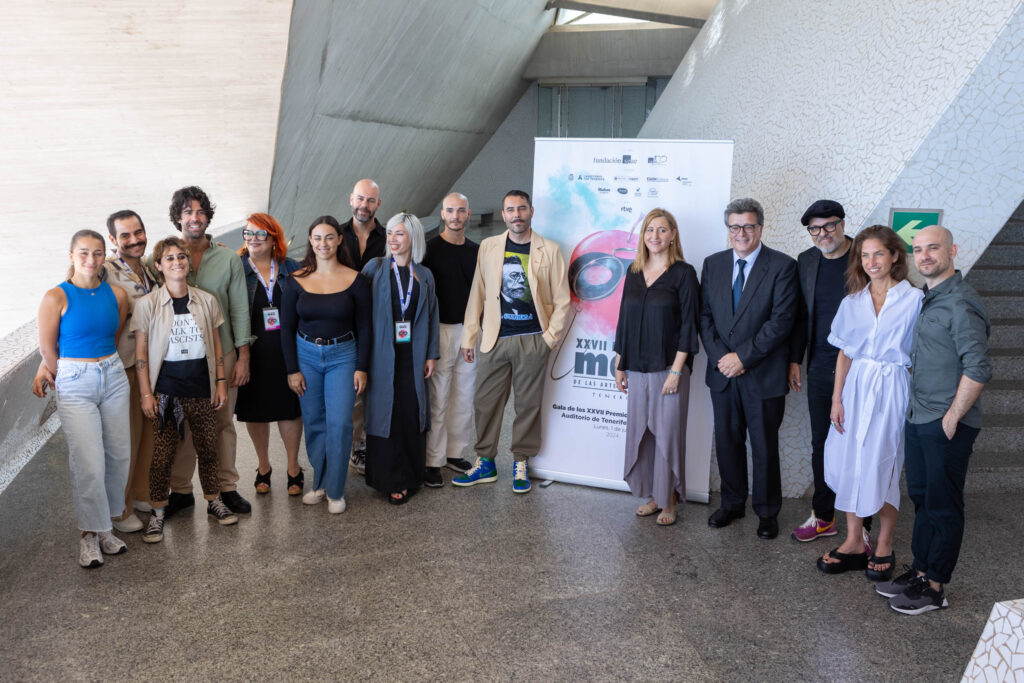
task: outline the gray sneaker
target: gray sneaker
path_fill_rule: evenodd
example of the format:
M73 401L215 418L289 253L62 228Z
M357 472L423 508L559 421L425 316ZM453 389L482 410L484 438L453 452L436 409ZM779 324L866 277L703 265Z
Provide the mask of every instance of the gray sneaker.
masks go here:
M103 562L98 537L96 533L90 533L80 538L80 549L79 564L84 568L94 568L102 566Z
M908 565L904 565L905 572L904 573L889 581L880 582L875 585L875 591L880 595L887 598L892 598L902 594L913 584L924 580L913 568Z
M892 609L903 614L918 615L929 611L943 609L948 607L948 602L944 596L944 592L941 588L936 592L925 579L914 583L903 593L890 599L889 604Z

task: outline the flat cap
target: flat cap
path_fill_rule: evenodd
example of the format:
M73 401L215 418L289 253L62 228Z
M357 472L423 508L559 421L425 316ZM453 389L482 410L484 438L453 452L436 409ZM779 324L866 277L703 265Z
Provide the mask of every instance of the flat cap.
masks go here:
M802 225L807 226L811 218L826 218L834 216L844 220L845 212L842 205L834 200L817 200L808 207L801 218Z

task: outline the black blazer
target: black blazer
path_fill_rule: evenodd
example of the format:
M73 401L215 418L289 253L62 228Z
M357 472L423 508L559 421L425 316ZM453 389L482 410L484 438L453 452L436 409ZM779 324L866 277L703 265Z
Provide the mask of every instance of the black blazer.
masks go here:
M810 331L815 324L814 313L814 296L819 265L823 257L821 251L816 247L812 247L799 254L797 261L798 280L799 284L796 316L792 334L790 338L790 362L798 364L803 362L805 353L809 353ZM849 248L853 241L849 236L844 236Z
M724 391L731 381L718 370L717 365L722 356L735 351L747 371L735 380L741 382L756 396L763 399L784 396L788 390L789 337L795 320L797 300L796 263L791 257L769 248L762 243L761 250L747 278L741 299L734 315L732 308L733 249L718 252L706 258L702 267L700 335L708 356L706 384L713 391Z

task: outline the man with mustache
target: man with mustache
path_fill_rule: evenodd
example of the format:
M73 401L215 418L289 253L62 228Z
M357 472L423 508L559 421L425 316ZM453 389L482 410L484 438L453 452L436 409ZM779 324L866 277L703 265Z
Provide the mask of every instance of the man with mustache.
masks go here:
M429 268L434 276L440 323L439 328L440 356L430 379L431 429L427 436L425 485L429 487L444 486L440 468L444 466L463 474L472 467L461 455L470 438L476 365L465 361L460 350L465 313L476 266L479 245L465 237L465 229L472 214L465 195L454 192L443 198L441 213L442 231L427 243L423 264Z
M564 259L558 246L532 231L533 206L526 191L512 190L503 197L502 215L508 231L482 241L465 316L461 347L466 363L474 362L479 337L479 362L475 390L475 410L477 463L471 470L453 479L453 485L464 487L497 480L495 460L503 415L510 388L515 392L515 418L511 443L513 457L513 492L526 493L532 488L528 476L528 460L540 450L540 441L543 380L550 350L558 345L565 330L569 307L569 290ZM513 270L526 277L513 277Z
M913 237L914 263L926 282L921 310L915 327L911 355L912 367L905 430L905 469L908 494L916 508L911 548L914 558L912 568L892 581L876 584L876 592L888 598L891 609L911 616L948 607L943 585L949 582L960 552L964 528L964 487L969 459L981 427L980 394L992 375L988 344L991 322L976 290L966 283L953 263L959 249L947 228L929 225Z
M371 260L385 255L386 234L384 228L375 217L381 205L381 196L378 184L373 179L362 179L356 183L350 196L350 204L352 211L352 217L342 225L342 242L351 259L351 267L361 272L363 267ZM353 448L350 458L350 466L360 474L365 474L366 452L366 442L363 395L358 395L356 400L353 412Z
M836 362L839 350L827 342L832 322L845 295L845 273L852 239L845 235L845 210L839 202L823 198L808 206L801 219L814 245L800 254L797 261L798 281L796 318L790 341L789 386L795 392L800 392L806 382L811 432L811 454L814 488L812 502L812 515L802 524L792 530L791 537L799 542L809 542L818 538L837 535L838 531L835 521L835 494L824 480L824 444L830 428L830 408L835 379ZM870 555L869 537L871 517L864 520L864 539L867 551ZM801 366L806 352L807 370L805 381L801 381Z
M134 335L124 331L119 338L118 353L127 374L130 388L130 414L129 418L131 446L129 474L125 495L125 509L121 516L112 520L113 528L126 533L139 531L144 527L134 510L149 512L149 468L153 439L151 422L143 417L137 374L133 369L136 363ZM110 242L116 247L116 253L105 261L104 266L106 282L120 287L128 294L129 308L126 324L127 328L137 301L157 286L157 278L142 260L148 243L146 231L141 217L134 210L126 209L111 214L106 221ZM47 385L53 386L53 377L42 362L33 383L33 392L42 397Z

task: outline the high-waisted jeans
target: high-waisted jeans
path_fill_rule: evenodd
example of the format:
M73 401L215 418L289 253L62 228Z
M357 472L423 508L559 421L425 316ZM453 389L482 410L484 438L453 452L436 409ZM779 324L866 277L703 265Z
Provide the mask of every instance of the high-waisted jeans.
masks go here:
M328 498L336 500L343 498L353 433L352 415L355 396L353 381L356 362L356 342L351 340L332 345L321 346L297 336L297 353L299 368L305 378L306 388L300 399L307 455L314 471L313 490L325 489Z
M55 383L58 412L68 445L70 480L79 530L94 532L112 530L111 518L123 514L124 496L129 471L131 446L129 412L130 387L122 362L116 353L95 363L59 359Z

